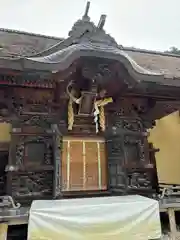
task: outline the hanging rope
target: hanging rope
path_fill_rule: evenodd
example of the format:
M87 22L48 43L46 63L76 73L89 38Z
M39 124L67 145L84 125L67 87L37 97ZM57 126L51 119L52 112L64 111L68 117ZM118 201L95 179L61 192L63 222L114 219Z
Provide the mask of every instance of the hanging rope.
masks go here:
M113 99L111 98L104 98L106 99L99 100L94 103L94 110L95 108L94 115L94 121L96 125L96 133L100 132L99 131L98 121L99 119L99 123L102 131L105 131L105 119L104 106L108 104L109 103L113 102Z
M69 97L68 108L68 130L72 130L74 122L74 115L73 102L77 103L75 104L80 104L81 100L81 98L75 98L72 93L73 92L73 88L70 92L69 87L72 86L73 82L72 80L67 86L66 91Z
M73 102L70 97L68 105L68 130L72 130L74 122L74 115L73 106Z
M100 127L103 132L105 131L105 115L104 106L100 106L99 121Z
M96 133L98 133L99 129L99 124L102 131L105 131L105 117L104 106L108 104L109 103L113 102L113 99L111 98L107 98L103 99L100 100L96 101L95 100L94 107L94 120L96 127ZM72 130L74 122L74 116L73 103L80 104L82 98L81 97L79 98L74 97L73 94L74 90L73 89L69 90L70 87L72 87L73 81L71 81L67 86L66 91L69 97L68 108L68 130Z

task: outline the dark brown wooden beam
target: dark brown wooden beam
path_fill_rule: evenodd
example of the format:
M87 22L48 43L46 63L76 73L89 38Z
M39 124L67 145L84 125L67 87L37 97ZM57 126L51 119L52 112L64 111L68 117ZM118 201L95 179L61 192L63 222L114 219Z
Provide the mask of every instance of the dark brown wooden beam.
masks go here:
M9 149L9 144L11 143L7 142L0 142L0 152L4 151L8 151Z

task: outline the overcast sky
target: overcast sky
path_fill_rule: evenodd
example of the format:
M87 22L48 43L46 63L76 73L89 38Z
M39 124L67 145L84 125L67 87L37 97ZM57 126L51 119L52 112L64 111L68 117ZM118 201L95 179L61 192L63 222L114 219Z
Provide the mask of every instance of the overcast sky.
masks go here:
M126 46L132 46L140 48L158 50L165 50L172 46L180 47L180 0L91 0L90 14L91 20L97 23L101 14L107 14L107 20L105 26L106 31L112 35L119 44ZM74 22L83 15L87 0L1 0L0 10L0 28L7 28L55 36L62 37L66 37Z

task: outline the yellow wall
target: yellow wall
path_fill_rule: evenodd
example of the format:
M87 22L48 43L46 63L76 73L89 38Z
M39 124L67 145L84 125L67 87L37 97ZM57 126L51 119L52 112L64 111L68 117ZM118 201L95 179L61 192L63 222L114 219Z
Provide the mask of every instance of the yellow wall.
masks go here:
M0 123L0 142L9 142L11 137L10 134L11 128L11 124L5 123Z
M149 142L153 143L155 148L159 148L160 150L156 155L156 160L158 175L159 183L180 184L180 117L178 112L176 112L172 114L161 119L156 122L156 127L153 128L150 132Z

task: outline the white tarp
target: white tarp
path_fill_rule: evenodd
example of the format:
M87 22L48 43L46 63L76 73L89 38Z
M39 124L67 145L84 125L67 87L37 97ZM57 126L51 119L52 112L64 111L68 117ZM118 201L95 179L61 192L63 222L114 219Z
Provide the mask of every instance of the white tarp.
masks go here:
M161 229L159 213L159 205L157 201L137 195L133 196L103 197L78 199L56 200L41 200L33 202L30 211L28 231L28 240L92 240L139 240L158 239L161 235Z

